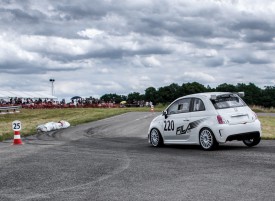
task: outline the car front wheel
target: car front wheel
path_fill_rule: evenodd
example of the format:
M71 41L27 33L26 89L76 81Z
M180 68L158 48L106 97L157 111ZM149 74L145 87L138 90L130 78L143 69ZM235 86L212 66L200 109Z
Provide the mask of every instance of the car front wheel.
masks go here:
M153 128L150 133L150 142L153 146L158 147L163 145L163 142L162 137L160 133L157 129Z
M201 148L204 150L213 150L218 147L218 144L216 140L214 135L211 130L207 128L203 128L200 132L199 136L199 140Z
M247 139L243 140L243 142L246 146L250 147L255 146L260 143L261 139L261 137L254 137L250 139Z

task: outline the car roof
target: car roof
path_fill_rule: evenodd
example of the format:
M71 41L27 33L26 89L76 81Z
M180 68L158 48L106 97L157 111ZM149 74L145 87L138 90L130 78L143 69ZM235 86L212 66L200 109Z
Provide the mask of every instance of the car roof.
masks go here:
M215 95L217 96L225 94L233 94L230 92L206 92L204 93L200 93L192 94L181 97L181 98L196 97L205 97L210 99L211 97L211 95Z

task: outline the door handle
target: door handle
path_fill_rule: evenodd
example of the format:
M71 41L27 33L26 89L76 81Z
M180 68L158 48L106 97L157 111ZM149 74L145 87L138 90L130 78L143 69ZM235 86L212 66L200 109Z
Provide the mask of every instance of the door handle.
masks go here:
M182 121L189 121L189 119L185 119Z

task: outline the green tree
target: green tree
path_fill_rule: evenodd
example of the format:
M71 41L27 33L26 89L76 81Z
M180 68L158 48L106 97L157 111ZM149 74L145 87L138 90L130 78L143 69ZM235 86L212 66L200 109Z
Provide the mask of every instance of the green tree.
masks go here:
M219 92L237 92L236 87L235 86L231 84L224 83L222 84L221 84L216 87L216 91Z
M204 85L201 84L197 82L194 82L190 83L183 83L181 87L181 92L182 96L196 93L202 93L207 91L207 90Z
M181 94L181 88L178 84L174 83L173 83L168 86L170 94L171 94L171 99L174 100L184 95Z
M244 98L243 98L245 102L249 105L259 105L261 104L262 90L254 84L252 83L250 83L247 85L243 83L238 83L236 86L236 91L239 92L244 92L245 94Z
M172 101L171 99L171 95L169 89L169 87L167 86L163 86L165 87L160 87L158 90L158 97L157 102L160 103L164 103L164 104L168 103Z
M101 97L100 99L106 102L115 102L117 104L121 102L122 101L126 100L126 96L114 94L110 93L111 94L106 94L102 96Z
M275 86L265 86L265 88L262 93L261 102L261 106L268 107L275 107Z
M154 105L157 104L158 93L156 89L154 87L150 87L146 89L145 92L144 97L145 101L149 101L149 102L151 101Z
M158 95L157 102L160 103L165 103L163 104L169 103L178 98L182 96L181 93L181 87L177 84L173 83L168 86L160 87L158 91Z
M180 86L174 82L168 86L160 87L157 91L154 87L150 87L145 90L145 94L141 94L137 92L130 93L127 97L122 95L112 94L113 93L102 95L101 100L107 101L111 101L117 103L119 103L124 100L127 100L128 103L132 103L136 101L140 101L143 100L148 101L152 101L154 105L159 104L157 103L162 103L166 104L171 102L179 97L191 94L198 93L215 91L226 92L241 92L241 91L245 92L245 97L243 98L246 103L250 105L258 105L266 107L275 107L275 86L267 86L263 89L259 88L253 83L246 84L242 83L238 83L236 86L231 84L224 83L219 85L215 88L212 88L208 85L207 87L197 82L190 83L184 83Z
M129 94L128 93L127 102L129 103L133 103L137 101L141 101L144 100L144 95L139 93L140 92L134 92Z

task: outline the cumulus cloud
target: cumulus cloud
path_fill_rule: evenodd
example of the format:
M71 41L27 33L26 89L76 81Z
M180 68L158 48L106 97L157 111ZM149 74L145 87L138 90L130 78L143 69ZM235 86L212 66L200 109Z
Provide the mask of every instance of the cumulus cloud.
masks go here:
M185 72L184 75L184 77L188 77L189 82L190 81L195 80L199 80L199 82L210 82L210 83L215 81L215 78L212 76L206 73L200 72Z
M76 95L94 96L109 93L116 93L127 94L134 91L142 93L149 86L160 87L173 82L181 84L188 81L196 81L206 85L214 86L225 82L234 84L239 82L254 83L263 86L274 84L274 60L275 47L274 43L275 35L275 2L256 0L229 1L203 0L188 1L164 0L160 3L156 0L148 1L96 0L91 4L89 0L71 1L41 1L30 0L26 1L2 1L0 11L0 68L1 72L0 82L3 89L30 90L49 90L50 86L48 79L53 76L56 80L55 95L61 98Z
M83 37L92 38L94 38L100 35L104 34L104 32L97 29L87 29L85 30L84 30L77 32L77 34Z

